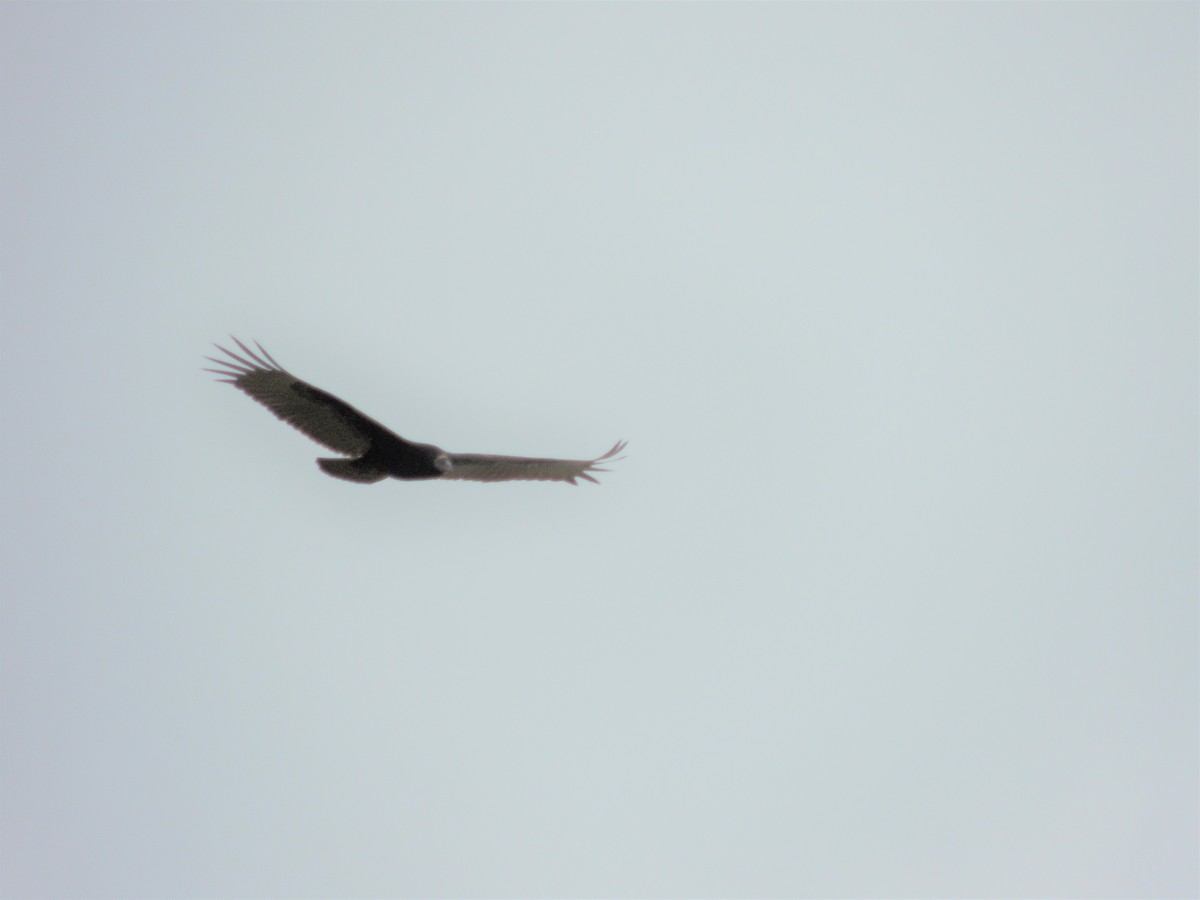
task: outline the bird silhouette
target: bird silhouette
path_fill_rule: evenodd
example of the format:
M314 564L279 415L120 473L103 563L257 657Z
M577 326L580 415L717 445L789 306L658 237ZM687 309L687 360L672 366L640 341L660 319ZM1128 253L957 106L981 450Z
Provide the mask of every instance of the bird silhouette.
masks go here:
M469 453L449 453L434 445L406 440L340 399L290 374L255 340L256 352L234 337L241 354L214 344L228 358L204 357L222 368L204 368L222 377L217 380L230 383L313 440L344 456L316 459L321 470L333 477L357 483L374 483L389 477L405 480L443 479L491 482L522 480L558 481L576 485L578 479L598 483L591 473L609 471L596 464L616 462L628 442L618 441L604 454L588 461Z

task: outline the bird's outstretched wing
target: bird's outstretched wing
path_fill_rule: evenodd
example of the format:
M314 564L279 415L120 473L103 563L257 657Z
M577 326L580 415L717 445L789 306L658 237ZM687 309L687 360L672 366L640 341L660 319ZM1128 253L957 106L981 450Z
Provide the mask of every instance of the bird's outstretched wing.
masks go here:
M442 478L490 482L516 480L562 481L575 485L577 479L581 478L593 483L599 483L590 473L609 471L595 464L603 462L615 462L623 457L616 456L628 445L626 441L618 441L608 452L592 460L572 460L476 454L448 454L451 465Z
M255 342L259 352L255 353L236 338L232 338L245 355L240 355L215 344L230 359L206 358L224 368L204 370L223 376L220 380L230 383L267 408L275 415L327 448L345 454L359 456L366 453L377 440L383 439L409 444L400 437L338 398L293 376L274 360L261 345Z

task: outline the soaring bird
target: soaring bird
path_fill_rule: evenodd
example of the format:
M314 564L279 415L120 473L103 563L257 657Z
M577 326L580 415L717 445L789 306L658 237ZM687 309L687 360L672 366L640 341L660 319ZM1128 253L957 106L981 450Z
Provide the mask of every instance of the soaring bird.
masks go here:
M452 479L491 482L517 480L561 481L574 485L579 478L598 483L590 473L607 471L596 463L617 461L627 442L619 441L606 453L589 461L478 454L449 453L433 445L406 440L338 398L291 375L256 341L257 353L233 337L243 356L214 344L227 358L204 357L222 368L203 370L223 376L217 380L234 385L283 420L320 444L348 458L317 458L319 467L332 477L360 483L374 483L389 477L405 480Z

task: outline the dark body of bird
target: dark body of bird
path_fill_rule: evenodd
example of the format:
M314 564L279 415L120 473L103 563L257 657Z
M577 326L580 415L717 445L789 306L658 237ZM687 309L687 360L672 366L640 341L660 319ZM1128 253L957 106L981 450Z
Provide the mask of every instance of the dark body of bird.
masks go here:
M291 375L256 341L257 353L233 337L244 356L216 345L229 359L205 357L223 368L205 370L222 376L220 380L234 385L281 419L329 449L344 454L345 458L318 458L320 468L333 477L360 483L373 483L389 477L405 480L440 479L487 481L532 480L562 481L574 485L579 478L598 483L590 473L608 471L595 464L616 461L627 442L619 441L606 453L592 460L572 460L477 454L451 454L433 445L406 440L338 398Z

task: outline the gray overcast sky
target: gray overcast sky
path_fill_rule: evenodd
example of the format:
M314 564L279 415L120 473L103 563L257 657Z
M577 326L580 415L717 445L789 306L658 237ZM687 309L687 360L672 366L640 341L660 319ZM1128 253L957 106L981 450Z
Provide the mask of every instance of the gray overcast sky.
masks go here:
M1196 896L1198 885L1197 457L1198 7L1194 4L4 4L0 8L2 175L2 883L6 897L699 896ZM314 467L321 449L199 370L210 340L257 337L288 368L410 437L459 451L588 457L627 437L631 454L599 485L337 482Z

